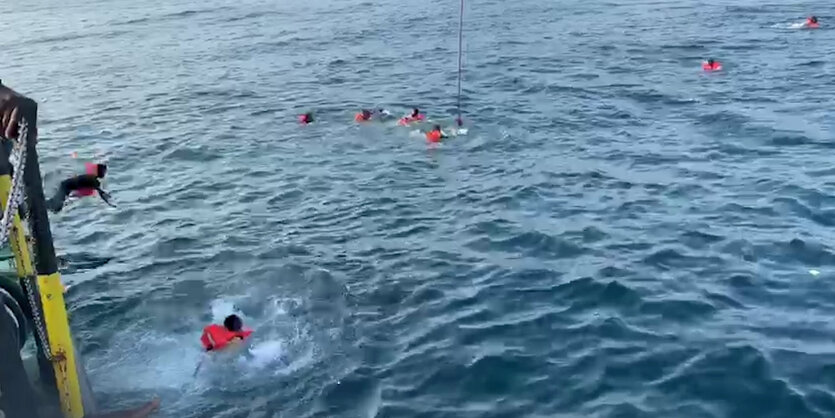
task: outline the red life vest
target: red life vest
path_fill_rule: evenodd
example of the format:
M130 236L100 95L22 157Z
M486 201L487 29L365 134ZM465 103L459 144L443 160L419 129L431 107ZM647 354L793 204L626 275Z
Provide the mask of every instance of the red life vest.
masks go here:
M707 62L704 62L702 68L706 71L717 71L722 69L721 65L718 61L714 61L712 65Z
M92 196L96 194L96 190L91 188L82 188L75 191L74 194L79 197ZM96 164L87 162L85 165L85 174L98 176L98 165Z
M245 339L251 335L253 331L249 329L245 329L241 331L230 331L223 326L215 324L213 324L204 328L201 338L201 342L203 346L207 351L212 350L220 350L227 346L234 338L238 338Z
M360 122L362 122L370 120L371 119L370 115L367 119L362 113L357 113L355 116L355 121Z
M437 130L428 131L425 135L428 141L431 142L436 142L434 143L440 142L442 138L442 132Z
M819 23L815 22L814 23L811 19L807 19L806 26L809 28L818 28L820 27Z
M399 120L399 124L403 126L405 126L409 124L414 122L423 121L426 117L422 114L418 114L417 116L413 116L409 115L404 117Z

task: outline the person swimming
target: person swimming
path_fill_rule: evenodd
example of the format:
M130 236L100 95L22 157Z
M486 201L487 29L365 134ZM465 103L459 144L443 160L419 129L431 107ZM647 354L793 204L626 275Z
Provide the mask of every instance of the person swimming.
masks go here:
M373 115L371 111L367 109L362 109L360 112L355 115L355 121L358 122L366 122L371 120Z
M717 61L711 58L704 62L702 66L703 70L708 71L717 71L722 69L722 64Z
M211 324L205 327L201 336L201 342L205 351L219 351L240 343L250 336L254 331L244 327L242 319L236 315L233 314L226 317L222 326L217 324Z
M298 119L301 124L309 124L314 122L313 114L309 112L299 116Z
M108 167L104 164L98 164L86 163L86 174L75 176L67 179L61 182L54 196L46 201L47 208L55 213L61 212L67 197L71 196L75 197L84 197L98 194L104 202L112 207L116 207L110 201L110 194L101 189L100 179L105 177Z
M816 16L811 16L806 20L805 25L806 28L811 28L815 29L820 28L820 25Z
M443 132L440 125L435 125L433 129L425 133L426 138L429 142L438 143L443 139L448 138Z
M410 114L400 119L399 124L405 126L411 123L425 120L425 115L420 113L419 108L414 108Z

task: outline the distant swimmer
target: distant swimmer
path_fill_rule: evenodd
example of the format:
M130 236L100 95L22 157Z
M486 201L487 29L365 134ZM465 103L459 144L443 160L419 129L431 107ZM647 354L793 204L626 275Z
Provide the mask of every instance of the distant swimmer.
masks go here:
M382 108L378 108L373 110L363 109L355 115L355 122L367 122L372 120L376 120L383 121L387 120L391 117L391 113L387 110Z
M362 109L361 112L357 113L355 116L355 121L358 122L366 122L371 120L373 115L371 111L367 109Z
M103 201L112 207L116 207L110 201L110 194L101 189L100 179L105 177L108 167L104 164L85 163L85 174L72 177L61 182L55 195L46 202L47 208L56 213L61 211L67 198L71 196L80 198L95 195L97 192Z
M806 21L804 26L807 28L812 29L816 29L820 28L820 25L816 16L810 16Z
M705 62L703 62L702 68L706 71L717 71L722 70L722 66L720 62L713 60L715 59L709 59Z
M222 326L217 324L212 324L205 327L201 339L201 343L206 351L219 351L240 343L250 336L254 331L243 327L243 322L239 316L233 314L226 317Z
M444 139L449 137L444 134L442 130L440 125L435 125L433 129L425 133L426 139L430 142L437 143Z
M309 112L299 116L298 119L301 124L309 124L314 122L313 114Z
M414 108L411 114L405 116L399 120L399 125L405 126L415 122L419 122L425 120L425 115L420 113L419 108Z

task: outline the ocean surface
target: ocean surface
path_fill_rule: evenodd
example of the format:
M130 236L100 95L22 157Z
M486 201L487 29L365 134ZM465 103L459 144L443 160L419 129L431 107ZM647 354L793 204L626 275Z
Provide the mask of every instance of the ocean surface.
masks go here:
M88 160L107 161L116 210L93 198L75 202L51 220L65 281L72 327L103 409L135 405L156 394L162 398L161 417L385 417L410 418L461 417L835 417L835 16L832 1L467 1L465 16L463 113L470 132L432 148L416 130L387 122L356 126L352 116L362 107L384 107L399 115L416 106L447 127L455 119L458 6L457 1L79 0L9 0L0 15L0 79L40 101L40 158L48 192ZM256 330L248 356L207 360L196 375L201 327L234 311ZM811 14L819 15L823 30L798 30L795 25ZM700 62L710 56L724 63L724 72L704 74ZM300 127L296 115L312 110L318 122Z

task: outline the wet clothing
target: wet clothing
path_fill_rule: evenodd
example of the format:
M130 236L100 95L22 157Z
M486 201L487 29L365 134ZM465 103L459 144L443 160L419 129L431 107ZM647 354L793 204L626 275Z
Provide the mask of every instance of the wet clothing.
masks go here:
M97 176L93 174L84 174L67 179L61 182L54 196L46 202L47 208L56 213L61 211L67 198L71 195L80 196L88 196L93 195L97 192L104 201L112 206L108 199L109 195L101 189L101 185Z
M231 331L221 325L213 324L204 328L201 338L201 343L206 351L219 350L223 349L232 341L236 338L243 340L250 336L253 331L248 329L243 329L240 331Z

